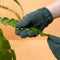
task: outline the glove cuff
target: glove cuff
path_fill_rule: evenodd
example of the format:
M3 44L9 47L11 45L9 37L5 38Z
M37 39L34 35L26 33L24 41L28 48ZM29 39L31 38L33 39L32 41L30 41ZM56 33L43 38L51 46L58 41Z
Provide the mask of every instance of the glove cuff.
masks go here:
M51 35L52 39L48 38L47 40L49 47L54 55L57 59L58 60L60 60L60 37L58 37Z
M49 24L53 21L53 17L51 13L47 8L43 7L41 10L42 14L44 18L44 22L46 22L45 25L46 26Z

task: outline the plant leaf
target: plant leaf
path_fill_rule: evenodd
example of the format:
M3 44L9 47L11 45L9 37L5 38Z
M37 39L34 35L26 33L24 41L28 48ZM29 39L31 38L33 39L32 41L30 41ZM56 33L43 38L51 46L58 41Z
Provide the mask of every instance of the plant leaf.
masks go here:
M5 25L9 25L15 27L15 24L19 22L18 20L13 19L9 19L6 17L2 18L0 18L0 22L4 24ZM29 28L18 28L16 29L25 30L23 29L28 30L32 30L36 32L36 31L40 33L41 36L48 36L50 38L52 37L48 34L43 33L35 27L31 27Z
M11 47L9 41L5 38L1 29L0 30L0 60L11 60L13 59L11 58L15 58L15 59L12 60L17 60L16 59L16 56L14 50L11 49ZM12 50L12 51L12 53L9 51ZM13 52L14 54L12 54Z
M2 5L0 5L0 8L2 8L10 11L14 13L18 18L20 21L21 17L19 15L19 14L12 10L7 7L6 7Z
M10 49L12 56L13 60L16 60L16 56L14 50Z
M9 25L15 27L15 24L19 21L14 19L13 18L9 19L6 17L2 18L0 18L0 23L3 23L5 25Z
M11 47L8 41L4 36L2 30L0 28L0 51L3 47L3 49L10 49Z
M0 52L0 60L4 60L3 54Z

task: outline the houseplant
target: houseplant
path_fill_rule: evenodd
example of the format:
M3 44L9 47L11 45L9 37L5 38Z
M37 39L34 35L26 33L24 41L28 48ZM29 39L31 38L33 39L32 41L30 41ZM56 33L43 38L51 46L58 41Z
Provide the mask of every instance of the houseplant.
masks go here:
M0 60L16 60L16 58L15 51L12 49L11 48L9 41L5 38L1 29L0 30ZM1 18L0 16L0 23L3 23L5 25L9 25L14 27L14 25L19 21L14 19L13 18L9 19L7 17ZM18 15L20 14L18 14L14 11L10 9L7 7L0 5L0 8L3 8L12 12L16 15L18 19L20 19L22 18ZM13 1L16 2L20 7L22 11L23 12L22 5L21 7L20 3L16 0ZM13 23L14 24L11 23L12 21ZM23 15L24 13L21 14Z
M1 47L0 52L0 60L9 60L9 59L12 60L13 57L13 60L16 60L16 56L14 50L12 50L8 40L3 36L3 33L1 29L0 30L0 49ZM0 16L0 23L3 23L5 25L9 25L13 27L15 27L15 24L19 22L19 21L12 18L10 19L6 17L2 18ZM24 29L28 30L33 29L31 30L38 31L39 32L41 36L49 36L47 37L51 38L49 34L45 34L43 33L35 27L32 27L28 28L15 28L18 29L23 30ZM18 15L20 14L18 14L14 11L4 6L0 5L0 7L10 11L14 13L20 21L21 17ZM16 2L20 7L21 8L23 17L22 18L24 17L24 12L21 5L20 4L17 0L14 0L14 2ZM8 55L8 58L7 57Z

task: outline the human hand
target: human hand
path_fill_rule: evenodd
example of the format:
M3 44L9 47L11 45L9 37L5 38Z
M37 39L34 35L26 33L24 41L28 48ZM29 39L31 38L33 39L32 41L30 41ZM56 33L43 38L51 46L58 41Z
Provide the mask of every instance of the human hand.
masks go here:
M58 60L60 60L60 37L58 37L51 35L52 39L48 38L47 40L49 47L54 55L57 59Z
M36 27L36 28L41 30L42 32L43 30L47 25L48 27L48 24L52 22L53 19L51 14L49 10L48 9L44 7L45 8L42 8L30 13L31 14L28 14L21 20L16 24L16 28L23 28ZM20 35L22 38L29 37L34 37L38 35L40 33L36 32L32 31L34 30L27 30L29 31L23 30L15 30L16 35Z

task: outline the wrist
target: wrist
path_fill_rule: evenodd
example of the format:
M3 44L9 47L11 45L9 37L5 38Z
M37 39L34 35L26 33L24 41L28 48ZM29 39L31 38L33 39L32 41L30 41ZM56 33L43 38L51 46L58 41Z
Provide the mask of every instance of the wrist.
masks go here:
M58 17L60 17L60 1L58 0L48 6L46 7L51 13L54 19Z

